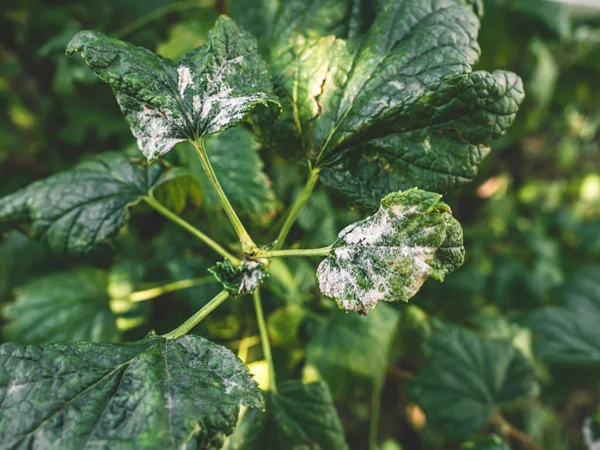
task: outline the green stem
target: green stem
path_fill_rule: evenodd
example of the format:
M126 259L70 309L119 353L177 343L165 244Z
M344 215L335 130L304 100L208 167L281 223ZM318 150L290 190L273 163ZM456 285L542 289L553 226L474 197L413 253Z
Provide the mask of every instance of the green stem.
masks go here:
M191 330L201 321L211 313L215 309L228 298L230 294L225 290L223 290L192 316L181 325L174 330L162 336L168 339L175 339L186 334Z
M135 292L129 295L129 301L136 302L150 300L165 294L179 290L186 289L195 286L209 283L215 281L215 279L212 275L199 278L182 280L162 285L157 287Z
M174 213L152 197L148 196L143 198L151 207L164 216L188 231L206 244L222 256L228 259L236 266L240 264L240 260L226 250L214 240Z
M380 416L381 403L382 387L382 382L378 380L374 382L372 391L371 404L371 408L369 432L369 450L378 450L378 440Z
M220 200L222 206L237 234L242 244L243 251L248 254L252 254L256 251L257 247L246 230L244 226L233 208L221 186L210 162L205 148L203 138L199 138L192 143L199 157L202 166L211 184Z
M278 250L282 248L286 238L302 209L310 197L315 186L319 178L320 168L316 168L311 170L308 179L301 193L295 200L288 213L276 240L274 250Z
M268 390L275 392L277 391L276 386L276 376L273 361L269 337L263 311L259 289L255 289L253 296L256 314L260 335L264 357L267 362L269 370L269 377Z
M172 3L156 9L148 13L134 21L112 34L113 38L121 39L127 35L168 14L189 9L202 8L200 4L186 0Z
M320 248L312 249L297 249L275 250L270 251L266 250L259 250L256 254L257 257L262 258L271 258L294 257L324 256L327 256L332 249L332 245Z

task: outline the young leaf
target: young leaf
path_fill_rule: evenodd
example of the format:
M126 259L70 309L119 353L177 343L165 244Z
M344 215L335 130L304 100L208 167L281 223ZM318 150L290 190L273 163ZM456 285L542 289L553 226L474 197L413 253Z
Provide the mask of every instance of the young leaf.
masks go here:
M461 450L510 450L510 448L501 438L496 435L489 436L478 438L465 443L461 446Z
M224 262L218 262L209 270L213 275L223 286L229 293L235 296L250 294L254 292L268 275L263 263L252 261L244 261L240 267L235 268L227 258Z
M54 175L46 179L37 182L15 193L0 199L0 229L20 225L31 225L30 232L35 238L43 238L54 252L74 254L85 253L95 248L116 234L128 219L128 210L157 187L182 176L189 176L187 172L157 164L150 167L132 161L121 153L105 153L81 163L72 170Z
M16 301L4 306L4 316L8 322L4 328L4 335L7 340L23 343L63 342L73 341L118 342L121 334L115 322L116 318L110 308L110 298L106 289L107 283L106 273L102 270L88 268L75 271L61 272L38 279L16 289Z
M225 193L235 209L261 221L272 217L275 213L276 202L274 192L270 187L271 183L263 169L263 163L258 153L258 144L251 133L240 127L219 134L208 136L205 141L205 146L209 159ZM184 163L200 184L205 197L204 207L213 210L221 208L221 203L205 175L195 150L188 145Z
M534 330L535 342L534 351L543 360L549 364L568 367L581 367L596 368L600 367L600 300L600 266L589 266L579 270L578 274L567 285L565 294L566 300L566 307L551 306L539 309L532 316L531 326Z
M278 104L277 98L272 94L272 86L264 63L258 54L256 40L226 16L221 16L210 33L207 42L202 46L173 60L165 59L145 49L90 31L83 31L77 34L68 45L67 54L80 52L87 64L100 78L111 86L142 152L151 161L166 153L177 143L187 139L191 140L235 126L244 120L257 105Z
M416 189L406 191L390 194L382 200L379 210L372 216L349 226L340 232L330 254L319 266L317 274L321 291L326 296L335 299L342 308L365 314L376 306L379 301L406 301L415 295L428 277L443 281L445 275L460 266L464 260L461 225L451 216L449 207L441 201L440 195Z
M333 4L346 5L346 1L307 2L303 0L292 0L281 3L270 28L264 27L265 54L274 77L276 90L282 101L284 115L276 124L269 125L258 119L255 130L266 145L305 155L315 167L322 167L322 182L354 200L372 207L387 193L416 186L433 191L444 192L470 182L476 174L478 164L489 151L488 140L500 137L512 123L524 95L522 83L519 77L509 72L471 71L479 55L477 39L479 20L469 0L447 0L434 2L385 0L379 2L376 17L368 32L354 39L346 40L335 37L346 34L337 27L349 16L338 15L328 16Z
M175 340L150 336L141 341L124 344L92 344L88 343L54 344L25 347L6 343L0 347L0 396L2 403L0 414L0 440L5 448L75 449L80 448L125 448L148 449L184 448L195 440L194 448L220 449L225 436L233 431L241 404L262 408L263 402L260 392L244 366L232 352L201 337L185 336Z
M321 382L306 384L299 381L288 381L278 386L277 393L266 393L266 411L249 410L234 433L228 440L224 450L275 450L290 449L343 450L348 448L344 437L344 433L330 394L325 384Z
M465 329L456 327L448 327L440 332L432 334L429 342L433 353L426 365L412 381L409 387L409 394L423 410L429 424L436 426L448 436L463 439L473 432L489 423L495 410L520 398L533 395L537 388L534 369L520 352L507 342L486 340Z
M400 314L388 305L381 305L367 317L356 315L340 314L335 310L326 325L322 327L315 333L311 333L311 338L306 345L306 363L317 370L320 376L327 382L334 397L339 398L350 394L358 387L365 387L365 379L368 389L374 383L379 382L383 379L389 360L389 352L400 318Z

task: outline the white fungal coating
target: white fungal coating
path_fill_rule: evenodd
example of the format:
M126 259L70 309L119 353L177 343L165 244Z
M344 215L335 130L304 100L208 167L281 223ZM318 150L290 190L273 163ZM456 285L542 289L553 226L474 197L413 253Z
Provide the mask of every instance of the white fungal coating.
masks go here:
M194 85L192 73L189 67L181 66L177 68L178 76L178 88L179 94L183 99L185 91L188 87L193 87Z
M336 299L341 307L364 314L373 309L379 301L406 301L417 293L426 279L431 275L439 279L454 266L440 268L438 251L446 239L446 221L449 215L445 210L436 207L435 198L426 198L424 202L419 192L412 190L395 196L387 207L381 206L377 213L366 219L346 227L339 235L331 254L319 266L317 273L320 290L325 296Z

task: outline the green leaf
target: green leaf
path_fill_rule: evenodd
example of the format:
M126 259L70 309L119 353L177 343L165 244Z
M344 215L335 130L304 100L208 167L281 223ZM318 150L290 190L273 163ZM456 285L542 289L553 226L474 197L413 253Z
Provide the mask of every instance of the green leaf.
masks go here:
M159 186L169 181L188 175L185 171L169 168L161 164L156 164L150 167L134 161L119 153L104 153L81 163L71 170L57 174L33 184L15 193L0 199L0 230L19 225L30 225L30 234L37 238L43 238L54 252L59 253L77 254L89 252L118 233L128 219L129 209Z
M87 268L56 273L31 281L15 290L16 298L15 302L5 305L3 313L7 323L4 327L4 337L8 340L26 344L53 342L87 341L98 342L119 342L124 331L144 324L148 309L144 303L133 303L127 298L137 287L141 279L140 274L133 273L142 266L126 261L113 267L109 273L99 269Z
M92 344L88 343L58 344L25 347L6 343L0 347L0 396L2 403L0 414L0 440L5 448L36 448L70 450L85 448L131 448L140 449L193 448L220 449L225 436L233 431L241 404L253 407L262 407L263 403L260 392L243 364L232 352L201 337L185 336L175 340L151 336L141 341L124 344Z
M600 266L589 266L580 269L577 274L567 285L565 289L565 299L566 307L552 306L542 308L533 313L531 321L531 326L534 332L534 352L546 363L558 366L596 368L600 367L600 329L598 325L600 321Z
M4 328L4 335L7 340L23 343L63 342L71 341L118 342L121 335L115 323L115 316L110 308L106 273L102 270L87 268L75 271L61 272L40 278L16 289L16 301L5 306L4 315L8 322Z
M218 262L212 267L209 270L213 275L223 286L229 293L235 296L249 294L253 293L257 289L268 274L263 263L254 261L244 261L239 267L235 268L227 258L222 262Z
M477 40L479 21L472 0L447 0L435 2L386 0L379 2L376 18L367 32L354 39L342 40L333 31L338 23L351 23L346 15L318 21L330 11L331 4L346 5L344 1L306 2L302 0L283 1L264 37L266 55L284 111L281 120L271 126L261 119L255 121L257 134L267 146L284 149L287 156L292 151L309 159L314 167L322 167L322 182L356 201L374 208L386 193L417 186L428 190L444 192L463 185L475 177L478 165L489 150L489 140L500 137L512 123L524 95L522 83L517 75L502 70L493 73L471 70L479 55Z
M478 438L465 443L461 446L461 450L511 450L509 446L499 437L496 435L491 435L484 437Z
M424 411L428 423L437 427L448 436L463 439L473 432L488 424L497 408L510 404L521 398L533 395L537 388L534 369L523 355L508 342L487 340L480 337L468 330L457 327L448 327L439 332L432 334L429 343L433 353L425 366L412 381L409 387L409 394Z
M367 317L356 315L342 314L338 311L333 311L328 320L318 331L311 333L311 337L306 346L306 363L317 370L319 374L328 384L334 398L341 398L352 393L362 382L367 381L366 386L370 387L382 381L389 362L389 352L400 318L400 314L388 305L381 305Z
M343 450L348 448L344 437L344 433L330 394L325 384L320 382L305 384L299 381L288 381L278 386L277 393L266 393L266 411L252 410L248 411L233 435L229 439L223 450L277 450L288 449Z
M254 38L225 16L220 16L204 45L173 60L165 59L145 49L90 31L83 31L77 34L68 45L67 54L80 52L87 64L100 78L111 86L124 115L138 141L138 146L150 161L166 153L178 142L196 139L207 134L215 133L237 125L243 121L257 105L278 104L277 98L271 93L272 87L265 64L260 58Z
M207 137L205 141L205 146L209 159L226 195L235 209L259 220L264 220L274 216L276 205L275 196L271 187L271 183L263 169L264 165L258 153L258 144L251 133L240 127ZM195 150L190 146L186 146L185 159L184 163L200 184L205 197L205 207L211 210L221 209L220 201L203 170Z
M326 296L335 299L342 308L365 314L376 306L379 301L407 301L415 295L428 277L443 281L445 275L460 266L464 260L461 225L451 216L449 207L441 201L440 195L416 189L406 191L390 194L382 200L379 210L372 216L349 226L340 232L330 254L319 266L317 274L321 292Z

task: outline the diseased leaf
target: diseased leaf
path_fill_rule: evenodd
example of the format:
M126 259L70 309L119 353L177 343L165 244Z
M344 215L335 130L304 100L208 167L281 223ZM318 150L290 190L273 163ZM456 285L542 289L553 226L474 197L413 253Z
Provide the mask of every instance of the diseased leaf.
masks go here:
M534 351L542 360L552 365L568 367L581 367L596 368L600 367L600 300L600 266L588 266L579 270L577 275L568 283L565 292L565 299L566 307L552 306L542 308L533 313L531 323L534 333Z
M36 448L70 450L85 448L125 448L148 449L185 448L190 444L195 448L220 449L225 437L233 431L241 404L253 407L262 407L263 401L259 390L242 363L232 352L201 337L185 336L175 340L151 336L141 341L124 344L52 344L25 347L6 343L0 347L0 397L2 401L0 412L0 441L4 447L13 449Z
M306 384L299 381L288 381L278 386L277 393L266 393L266 412L254 409L247 412L233 435L228 440L224 450L276 450L289 449L342 450L349 448L344 439L344 433L330 394L325 384L321 382Z
M328 320L318 331L311 333L311 337L306 346L306 363L317 370L319 374L328 384L334 398L349 397L355 388L372 388L374 384L382 381L389 362L389 352L401 315L389 305L381 305L367 317L356 315L341 314L337 311L333 311Z
M265 57L270 64L276 90L283 104L283 116L277 123L269 125L264 115L255 121L257 134L267 146L301 155L311 160L313 167L322 167L322 182L355 201L374 208L387 193L415 186L442 193L463 185L475 177L478 165L489 150L489 140L500 137L511 124L524 95L522 81L515 74L503 71L494 72L472 71L472 66L479 57L477 2L465 0L386 0L379 2L375 19L366 33L344 33L343 26L352 23L347 14L326 17L332 10L343 11L349 4L362 2L293 0L282 2L269 27L262 27ZM347 35L358 37L344 40Z
M185 171L171 168L158 164L148 167L143 164L132 161L121 153L104 153L77 165L74 169L54 175L0 199L0 230L13 226L30 225L30 234L37 238L43 238L54 252L59 253L77 254L89 252L116 234L128 219L128 210L160 185L183 176L189 176Z
M209 159L226 195L235 209L256 219L264 221L274 216L276 205L275 196L271 187L271 183L263 169L263 163L258 153L258 145L252 134L240 127L217 134L209 136L205 139L205 146ZM221 208L221 204L213 188L210 184L202 168L196 152L191 146L186 146L184 157L184 163L201 185L205 198L204 206L209 209L214 210Z
M350 225L340 232L329 255L319 266L317 273L321 292L326 296L335 299L341 308L365 314L376 306L379 301L407 301L415 295L428 277L443 281L445 275L460 266L465 261L461 225L451 216L449 207L441 201L441 195L414 189L406 191L390 194L382 200L380 208L373 216Z
M511 450L509 446L499 437L496 435L489 436L478 438L465 443L461 446L461 450Z
M213 275L223 286L229 293L235 296L249 294L254 292L268 275L263 263L254 261L244 261L239 267L235 268L228 259L221 262L217 262L215 266L211 267L209 270Z
M272 92L272 86L264 63L258 54L256 40L226 16L221 16L210 33L207 42L202 46L173 60L165 59L145 49L90 31L83 31L77 34L68 45L67 54L80 52L87 64L100 78L111 86L123 113L138 141L138 146L151 162L166 153L178 142L196 139L207 134L215 133L240 124L257 105L279 104Z
M486 340L463 328L455 327L448 327L440 332L432 334L429 343L433 353L423 369L418 373L409 386L409 394L423 410L427 418L427 423L439 428L446 435L464 440L471 433L488 424L494 412L498 408L514 402L520 398L533 395L537 391L534 369L523 355L508 342Z

